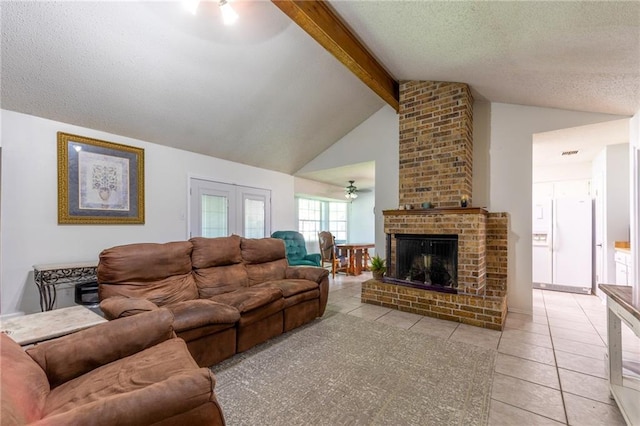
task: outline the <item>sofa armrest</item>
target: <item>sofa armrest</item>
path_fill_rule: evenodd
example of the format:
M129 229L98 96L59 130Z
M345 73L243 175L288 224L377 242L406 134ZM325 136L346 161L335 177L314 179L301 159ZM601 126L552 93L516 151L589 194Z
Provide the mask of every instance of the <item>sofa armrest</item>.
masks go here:
M146 299L140 298L130 298L122 296L115 296L102 300L100 303L100 308L106 318L110 320L130 316L158 309L158 306Z
M299 267L287 267L285 274L285 279L305 279L316 282L320 284L325 277L328 277L329 271L323 268L317 267L307 267L301 266Z
M290 279L305 279L317 282L319 287L320 294L319 301L319 317L324 314L328 302L329 286L329 271L323 268L317 267L288 267L285 272L285 278Z
M308 254L303 258L306 260L314 262L319 268L321 265L321 255L318 253L311 253L313 254Z
M209 325L222 324L233 324L240 320L240 312L234 307L207 299L197 299L193 300L185 301L166 306L174 315L174 328L176 332L180 332Z
M52 388L106 364L131 355L175 336L172 325L174 317L168 309L158 309L153 311L125 318L113 320L75 333L38 344L26 351L40 366L45 372Z
M129 392L105 398L96 397L95 401L72 409L65 412L46 417L34 424L39 426L88 425L104 426L117 425L133 425L154 424L175 417L206 404L210 405L210 409L206 416L208 422L200 424L220 425L224 424L222 412L216 400L214 392L215 380L211 371L206 368L202 368L175 375L163 381ZM180 424L179 418L174 424ZM188 420L181 424L189 424Z

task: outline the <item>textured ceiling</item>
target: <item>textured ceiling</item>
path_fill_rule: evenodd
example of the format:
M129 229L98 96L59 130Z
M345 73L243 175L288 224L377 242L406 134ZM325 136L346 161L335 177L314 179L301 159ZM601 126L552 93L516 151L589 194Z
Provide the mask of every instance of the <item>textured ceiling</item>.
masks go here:
M621 119L612 121L541 133L533 135L532 155L534 168L538 166L563 166L572 163L589 163L608 145L629 143L629 119ZM574 155L561 155L566 151L579 151Z
M2 2L2 108L57 120L291 174L322 152L385 104L380 99L270 2L237 2L233 5L241 17L234 27L222 26L218 6L210 2L202 3L196 16L187 13L178 2Z
M385 104L269 1L233 1L240 18L234 27L223 27L215 2L203 2L196 17L185 12L179 2L2 2L2 48L1 104L3 108L293 174ZM640 2L531 2L331 1L333 7L396 79L440 80L468 82L477 98L490 101L627 115L640 111Z
M471 86L476 96L489 101L624 115L632 115L640 109L640 2L542 1L438 1L340 1L331 3L340 15L397 80L432 80L466 82Z

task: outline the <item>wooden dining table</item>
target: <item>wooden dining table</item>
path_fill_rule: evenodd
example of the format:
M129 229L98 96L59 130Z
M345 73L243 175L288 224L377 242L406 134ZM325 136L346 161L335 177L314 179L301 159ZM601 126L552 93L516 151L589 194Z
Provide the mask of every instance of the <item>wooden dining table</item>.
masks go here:
M354 243L352 244L337 244L336 247L340 253L342 255L346 256L348 260L347 275L360 275L364 271L368 270L368 263L370 258L367 250L376 246L372 243Z

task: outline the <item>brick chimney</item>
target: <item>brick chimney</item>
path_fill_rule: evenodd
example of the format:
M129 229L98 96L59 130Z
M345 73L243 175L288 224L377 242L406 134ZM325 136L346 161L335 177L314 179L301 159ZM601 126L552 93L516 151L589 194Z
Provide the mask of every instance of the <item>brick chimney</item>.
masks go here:
M460 200L465 195L471 206L472 182L473 137L472 132L473 99L468 85L464 83L424 81L405 81L400 83L399 136L399 197L400 205L411 204L418 209L423 202L430 201L434 207L460 207Z
M399 135L399 209L384 211L384 231L387 236L387 276L384 281L368 280L362 284L361 301L372 304L498 330L503 328L507 310L506 294L508 262L508 239L509 219L507 213L492 213L472 205L473 113L473 99L467 84L451 82L417 81L400 82ZM457 236L457 285L455 293L436 291L426 282L420 283L411 272L406 275L397 258L398 239L427 237ZM405 258L420 260L424 254L422 246L418 246L418 254ZM433 208L422 208L423 202L431 202ZM461 197L467 197L467 206L461 206ZM403 209L406 204L413 206L410 210Z

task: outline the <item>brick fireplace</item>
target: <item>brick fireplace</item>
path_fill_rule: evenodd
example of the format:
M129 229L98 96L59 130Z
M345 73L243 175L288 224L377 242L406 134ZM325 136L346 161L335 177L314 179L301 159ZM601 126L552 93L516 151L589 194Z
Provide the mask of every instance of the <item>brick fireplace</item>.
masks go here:
M473 110L473 99L468 85L462 83L406 81L400 83L399 140L399 209L384 211L384 228L387 239L386 255L389 278L384 282L369 280L362 284L362 296L363 302L493 329L502 330L507 307L506 302L508 217L506 213L494 213L472 206ZM455 281L447 291L433 291L433 287L415 281L415 276L419 276L421 281L430 274L406 276L397 261L398 239L422 236L454 236L457 243L457 261L455 265ZM422 258L431 262L431 256L417 252L416 259ZM424 202L432 203L430 208L421 208Z

